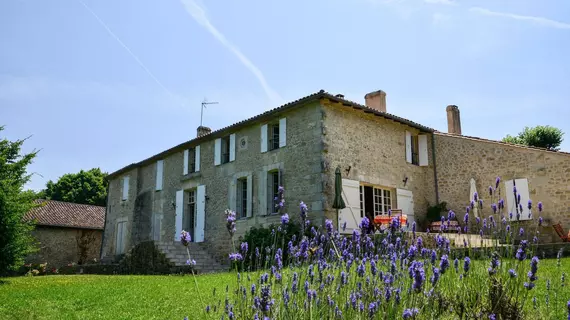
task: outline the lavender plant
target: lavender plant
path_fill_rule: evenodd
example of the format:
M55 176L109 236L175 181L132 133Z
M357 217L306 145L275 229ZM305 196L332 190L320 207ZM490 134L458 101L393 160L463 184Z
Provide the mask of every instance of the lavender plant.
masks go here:
M398 219L394 218L388 227L374 232L369 219L363 218L359 229L348 236L341 234L330 220L325 221L323 228L310 227L306 232L308 207L301 201L299 216L291 216L283 211L285 207L284 189L280 187L276 201L278 211L281 215L281 224L271 232L272 243L265 247L250 248L246 241L236 248L234 241L235 227L235 213L226 210L227 229L232 239L232 246L228 257L236 268L236 286L226 287L224 301L209 301L195 319L417 319L523 319L535 311L537 318L550 318L564 314L570 320L570 302L550 291L551 279L547 282L546 304L557 306L564 305L568 309L561 312L547 308L533 308L538 302L533 292L538 278L554 276L540 274L540 259L535 255L537 229L543 222L542 217L525 225L520 219L522 209L515 185L513 189L517 219L507 219L500 188L500 178L496 178L495 186L489 187L489 213L484 219L484 203L480 195L474 194L458 232L467 233L472 230L484 237L496 240L490 248L479 248L465 240L463 247L453 247L445 233L418 233L414 223L410 232L403 232ZM284 234L292 224L300 224L300 232L285 243ZM442 231L456 215L451 210L447 217L442 217ZM559 272L560 286L564 285L563 267L559 266ZM245 268L244 261L246 257L254 262L254 266ZM470 212L476 207L480 217L470 218ZM181 240L183 244L189 242L189 235L183 233ZM543 205L539 202L537 206L540 215L543 211ZM533 208L530 200L527 204L529 211Z

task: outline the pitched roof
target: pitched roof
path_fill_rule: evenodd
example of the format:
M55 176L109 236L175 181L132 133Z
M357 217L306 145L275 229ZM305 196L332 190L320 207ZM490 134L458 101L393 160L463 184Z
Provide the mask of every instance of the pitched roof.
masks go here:
M35 221L37 225L66 227L73 228L96 229L103 229L105 218L106 207L73 203L50 200L37 200L36 202L40 204L38 207L32 209L25 215L24 219L28 221Z
M235 130L259 120L263 120L277 113L312 102L322 99L327 99L334 102L339 103L343 106L368 113L411 126L425 132L434 132L434 129L427 127L415 122L384 112L379 111L361 104L334 95L321 90L317 92L265 112L256 116L246 119L212 132L209 134L187 141L169 149L154 155L137 163L133 163L114 172L109 174L108 178L113 178L118 175L140 166L161 158L168 155L196 145L200 142L210 140L226 134L231 130Z

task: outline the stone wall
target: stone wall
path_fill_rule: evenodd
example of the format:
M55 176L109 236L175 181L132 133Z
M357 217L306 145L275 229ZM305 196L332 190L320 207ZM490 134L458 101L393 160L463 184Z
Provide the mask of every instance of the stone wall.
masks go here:
M89 240L84 247L85 252L84 255L85 262L91 262L95 259L99 260L102 234L102 230L94 230L41 226L37 226L33 233L33 237L37 240L39 251L27 257L26 263L48 263L48 267L58 267L65 266L71 263L79 263L81 252L78 245L78 241L82 236L84 241Z
M129 220L129 239L127 248L150 237L152 212L162 214L161 242L173 241L175 234L175 191L193 189L200 185L205 185L206 193L205 245L217 258L225 258L230 250L230 239L225 226L224 210L230 207L229 198L230 183L235 177L251 174L253 185L253 217L238 220L236 238L245 233L250 227L279 222L279 216L264 216L265 210L261 209L263 202L260 196L260 187L263 181L263 173L274 168L281 168L283 184L286 190L286 210L293 218L299 212L298 205L300 201L306 202L312 210L310 216L318 219L322 217L322 156L321 149L322 119L321 106L317 103L297 107L231 132L236 134L236 146L235 161L214 166L214 137L200 143L200 172L183 176L183 150L164 157L164 179L163 190L155 192L156 162L132 170L129 174L131 187L128 201L121 201L122 175L110 181L109 204L107 210L107 223L103 256L114 255L116 220L122 217ZM269 121L275 121L283 117L287 119L286 147L262 153L260 152L261 126ZM238 145L242 138L246 140L244 148Z
M427 212L428 206L435 204L434 172L433 167L431 134L428 134L428 166L419 166L411 164L406 161L406 131L418 134L418 129L362 111L323 101L324 113L324 153L325 163L324 188L326 216L336 222L336 211L331 208L334 200L334 174L336 167L340 165L343 178L355 180L393 189L406 189L413 191L415 220L422 219ZM396 198L394 193L393 208L397 208ZM405 186L403 180L408 176L408 180ZM350 172L345 172L350 166Z
M457 212L462 217L470 198L470 179L474 178L479 192L485 203L484 213L490 214L489 206L491 202L487 192L489 186L493 185L497 176L501 177L503 181L512 179L527 178L529 186L529 195L535 204L542 200L545 209L543 216L548 224L560 222L567 230L570 226L570 154L534 149L490 141L438 133L435 137L437 171L440 199L447 202L449 208ZM552 232L552 227L544 230L541 238L547 241L559 241L558 237Z

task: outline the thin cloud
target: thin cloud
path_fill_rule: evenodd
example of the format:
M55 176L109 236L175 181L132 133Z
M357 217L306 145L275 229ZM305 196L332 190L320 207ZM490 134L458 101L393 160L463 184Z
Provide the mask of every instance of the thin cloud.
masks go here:
M198 5L194 0L181 0L186 10L195 21L203 27L210 33L225 47L236 56L245 67L251 72L252 72L259 82L269 99L275 102L282 102L283 100L276 91L271 88L267 82L263 74L257 66L250 60L234 45L214 26L212 25L203 8Z
M77 0L98 22L107 32L110 35L118 42L139 65L168 95L175 100L177 99L175 95L161 83L161 82L150 70L117 35L111 30L108 26L88 5L81 0ZM177 101L178 103L181 101Z
M570 29L570 23L566 23L553 20L542 17L534 16L517 15L517 14L508 13L492 11L484 8L477 7L473 7L469 9L472 12L484 15L501 17L506 18L529 22L548 27L560 29Z

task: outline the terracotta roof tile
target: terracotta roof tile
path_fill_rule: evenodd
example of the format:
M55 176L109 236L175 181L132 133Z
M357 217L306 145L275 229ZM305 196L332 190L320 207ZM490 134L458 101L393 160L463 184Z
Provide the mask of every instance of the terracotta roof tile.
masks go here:
M37 225L66 227L73 228L104 229L105 214L106 208L100 206L88 205L65 202L49 200L38 200L39 206L31 210L24 216L27 221L35 220Z

